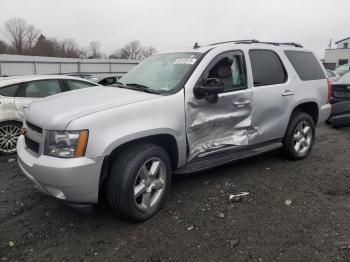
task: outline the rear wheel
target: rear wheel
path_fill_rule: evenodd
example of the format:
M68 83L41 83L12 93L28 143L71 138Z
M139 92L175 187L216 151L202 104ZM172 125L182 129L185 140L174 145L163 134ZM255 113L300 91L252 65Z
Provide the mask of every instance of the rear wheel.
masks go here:
M21 123L13 121L6 121L8 122L4 122L0 123L0 154L11 154L16 153L16 148L18 137L20 136L20 132L22 125Z
M302 112L295 112L292 116L285 135L284 140L284 150L288 158L294 160L298 160L306 158L310 152L314 143L315 135L315 126L314 122L312 118L309 114Z
M147 220L159 211L165 202L165 198L170 188L171 174L171 165L169 157L166 151L161 147L157 145L147 143L143 144L135 145L121 152L112 167L107 182L107 198L110 208L115 212L128 220L138 222Z

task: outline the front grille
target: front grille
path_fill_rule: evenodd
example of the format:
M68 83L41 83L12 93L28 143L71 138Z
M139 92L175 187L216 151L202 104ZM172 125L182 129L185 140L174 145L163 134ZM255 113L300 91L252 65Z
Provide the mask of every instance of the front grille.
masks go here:
M37 133L41 134L43 130L41 130L43 129L29 122L26 122L27 126L31 129L37 132Z
M39 143L38 143L27 137L25 137L25 141L26 147L35 153L37 153L38 155L39 151L39 145L40 147Z

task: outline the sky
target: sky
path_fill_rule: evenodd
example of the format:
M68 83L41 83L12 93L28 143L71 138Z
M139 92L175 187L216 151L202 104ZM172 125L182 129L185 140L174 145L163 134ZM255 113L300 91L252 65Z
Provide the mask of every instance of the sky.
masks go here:
M321 59L324 54L324 49L328 47L329 40L337 41L350 36L350 0L208 0L72 0L1 0L0 7L0 29L5 21L13 17L20 17L39 28L46 37L55 37L60 40L67 38L73 38L83 47L96 40L100 42L102 51L108 55L132 40L139 40L143 46L153 45L159 52L184 47L191 47L196 41L201 45L222 41L242 39L257 39L261 41L291 41L300 43L305 47L312 49ZM0 39L4 39L4 35L0 33Z

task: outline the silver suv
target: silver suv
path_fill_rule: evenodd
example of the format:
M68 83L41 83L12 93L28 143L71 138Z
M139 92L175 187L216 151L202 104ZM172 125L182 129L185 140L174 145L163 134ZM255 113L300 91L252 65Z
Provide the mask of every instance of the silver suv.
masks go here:
M84 207L98 202L100 193L104 192L111 209L128 220L141 221L148 219L160 210L169 191L172 173L182 174L197 172L276 149L282 148L287 157L293 160L303 159L309 154L315 139L315 126L328 118L330 113L330 86L326 78L324 69L311 51L306 50L297 44L266 43L255 41L233 41L179 51L154 55L141 63L124 76L116 86L86 89L50 97L34 103L26 110L23 134L18 141L18 163L24 173L40 191L78 207Z

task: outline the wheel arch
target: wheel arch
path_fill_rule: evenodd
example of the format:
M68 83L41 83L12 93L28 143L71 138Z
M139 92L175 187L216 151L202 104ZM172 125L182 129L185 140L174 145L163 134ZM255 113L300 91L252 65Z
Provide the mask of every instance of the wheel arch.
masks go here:
M114 161L122 152L126 148L134 145L140 143L151 143L156 144L162 147L166 150L169 155L172 165L172 169L176 169L178 165L179 159L179 151L178 144L176 139L173 135L166 133L162 133L160 134L148 135L148 136L137 138L123 142L123 143L119 144L108 153L104 159L101 171L100 180L100 186L102 185L109 173L111 167Z
M288 119L291 119L292 115L297 112L303 112L307 113L311 116L313 120L315 125L317 125L319 117L319 107L316 101L305 101L295 106L290 115L290 118Z

